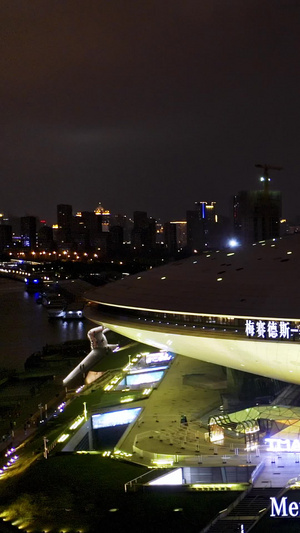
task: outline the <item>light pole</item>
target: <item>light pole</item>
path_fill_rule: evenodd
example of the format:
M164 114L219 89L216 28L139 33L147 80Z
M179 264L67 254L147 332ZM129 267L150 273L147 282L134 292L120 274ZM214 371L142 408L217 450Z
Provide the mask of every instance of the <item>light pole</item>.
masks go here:
M48 455L49 451L47 447L47 443L49 442L47 438L46 437L46 436L43 437L44 447L44 458L47 459L48 457Z
M39 403L38 406L40 413L40 421L44 420L43 419L43 407L42 403Z

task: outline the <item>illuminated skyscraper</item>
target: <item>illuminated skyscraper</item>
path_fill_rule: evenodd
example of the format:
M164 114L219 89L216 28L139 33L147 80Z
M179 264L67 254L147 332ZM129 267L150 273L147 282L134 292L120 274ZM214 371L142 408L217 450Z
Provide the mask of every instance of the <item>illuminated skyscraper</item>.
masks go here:
M99 216L101 232L109 232L110 226L110 211L103 208L102 203L101 205L100 201L97 207L94 211L95 215L97 215L98 218Z
M32 250L36 248L36 218L32 216L24 216L26 217L21 217L20 221L21 223L20 230L21 228L21 242L23 247L32 249Z
M209 203L204 201L200 202L195 202L195 209L187 212L187 247L190 252L197 251L201 251L215 246L215 235L218 218L216 212L216 202Z

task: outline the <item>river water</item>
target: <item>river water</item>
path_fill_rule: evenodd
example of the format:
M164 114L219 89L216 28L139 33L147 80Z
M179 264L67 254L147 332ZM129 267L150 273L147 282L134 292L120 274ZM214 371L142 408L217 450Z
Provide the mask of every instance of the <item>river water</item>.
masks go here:
M65 322L60 319L49 321L46 310L43 306L36 303L36 299L37 295L27 293L22 282L0 278L0 368L16 369L20 371L24 370L24 365L25 361L32 353L40 350L45 344L55 344L70 340L85 339L87 332L94 325L86 319L83 321L73 321Z

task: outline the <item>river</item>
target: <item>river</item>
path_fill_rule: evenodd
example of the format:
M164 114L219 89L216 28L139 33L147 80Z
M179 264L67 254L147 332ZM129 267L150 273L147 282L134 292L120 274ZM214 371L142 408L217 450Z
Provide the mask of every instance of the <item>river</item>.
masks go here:
M15 369L20 371L24 370L24 363L28 356L35 352L40 350L45 344L55 344L70 340L84 339L88 330L94 325L88 320L80 321L73 321L65 322L60 319L49 321L46 310L43 306L36 303L36 295L27 293L24 284L21 282L0 278L0 369L3 368Z

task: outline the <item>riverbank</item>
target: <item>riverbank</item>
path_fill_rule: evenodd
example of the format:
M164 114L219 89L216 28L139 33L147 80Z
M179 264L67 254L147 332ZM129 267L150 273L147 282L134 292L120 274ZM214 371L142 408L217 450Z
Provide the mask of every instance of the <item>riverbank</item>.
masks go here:
M0 278L0 320L1 326L0 341L0 369L4 368L12 370L23 371L25 361L32 353L40 351L43 346L62 343L66 341L85 339L88 330L92 327L90 320L65 322L58 320L49 322L46 309L42 306L36 303L37 294L29 294L25 289L23 283L7 279Z

